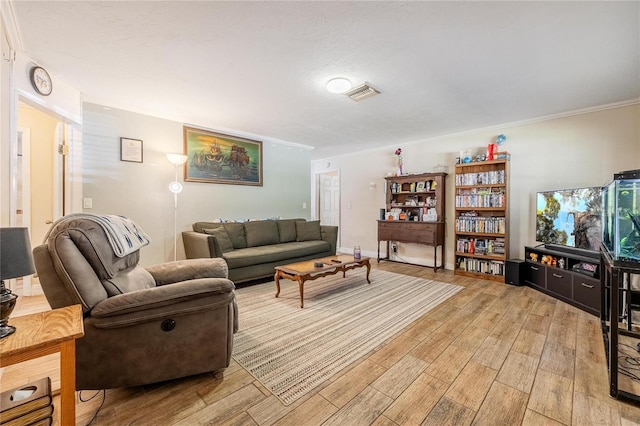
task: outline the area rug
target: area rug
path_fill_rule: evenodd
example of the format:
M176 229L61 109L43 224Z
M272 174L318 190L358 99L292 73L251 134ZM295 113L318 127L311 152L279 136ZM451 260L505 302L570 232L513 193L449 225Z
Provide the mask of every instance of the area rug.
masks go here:
M281 280L281 295L275 299L275 283L271 282L237 289L239 317L239 330L234 339L233 358L285 404L289 405L341 370L379 346L422 315L460 291L462 287L450 284L372 269L369 285L365 279L366 269L347 271L346 279L340 274L305 283L304 309L301 308L297 281Z

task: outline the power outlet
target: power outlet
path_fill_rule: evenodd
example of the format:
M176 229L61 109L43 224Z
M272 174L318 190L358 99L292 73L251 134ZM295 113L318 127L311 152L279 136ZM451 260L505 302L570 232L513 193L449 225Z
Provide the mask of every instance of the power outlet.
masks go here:
M396 243L392 243L391 246L391 248L393 253L397 253L398 247Z

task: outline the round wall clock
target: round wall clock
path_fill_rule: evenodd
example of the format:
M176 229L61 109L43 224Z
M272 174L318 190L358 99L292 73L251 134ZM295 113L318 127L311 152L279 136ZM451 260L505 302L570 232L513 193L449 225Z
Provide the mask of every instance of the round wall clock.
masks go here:
M36 66L31 69L30 75L30 79L32 84L34 88L40 95L47 96L52 93L52 81L50 76L47 71L43 67Z

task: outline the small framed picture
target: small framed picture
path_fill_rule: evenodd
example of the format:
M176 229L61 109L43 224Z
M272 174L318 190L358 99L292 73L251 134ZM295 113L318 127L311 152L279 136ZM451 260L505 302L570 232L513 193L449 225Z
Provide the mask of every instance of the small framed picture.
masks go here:
M143 141L141 140L126 138L120 138L121 145L120 149L121 157L121 161L134 162L143 163Z
M425 182L423 181L419 182L417 182L416 191L417 192L424 192L425 190Z

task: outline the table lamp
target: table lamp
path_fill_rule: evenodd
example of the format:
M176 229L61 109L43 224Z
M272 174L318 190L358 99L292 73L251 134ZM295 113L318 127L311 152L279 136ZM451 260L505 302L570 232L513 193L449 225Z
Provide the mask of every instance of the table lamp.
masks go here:
M5 337L16 331L15 327L8 325L8 319L15 306L18 296L12 293L10 289L6 288L4 280L21 277L35 273L29 237L27 228L15 227L0 228L0 339Z

